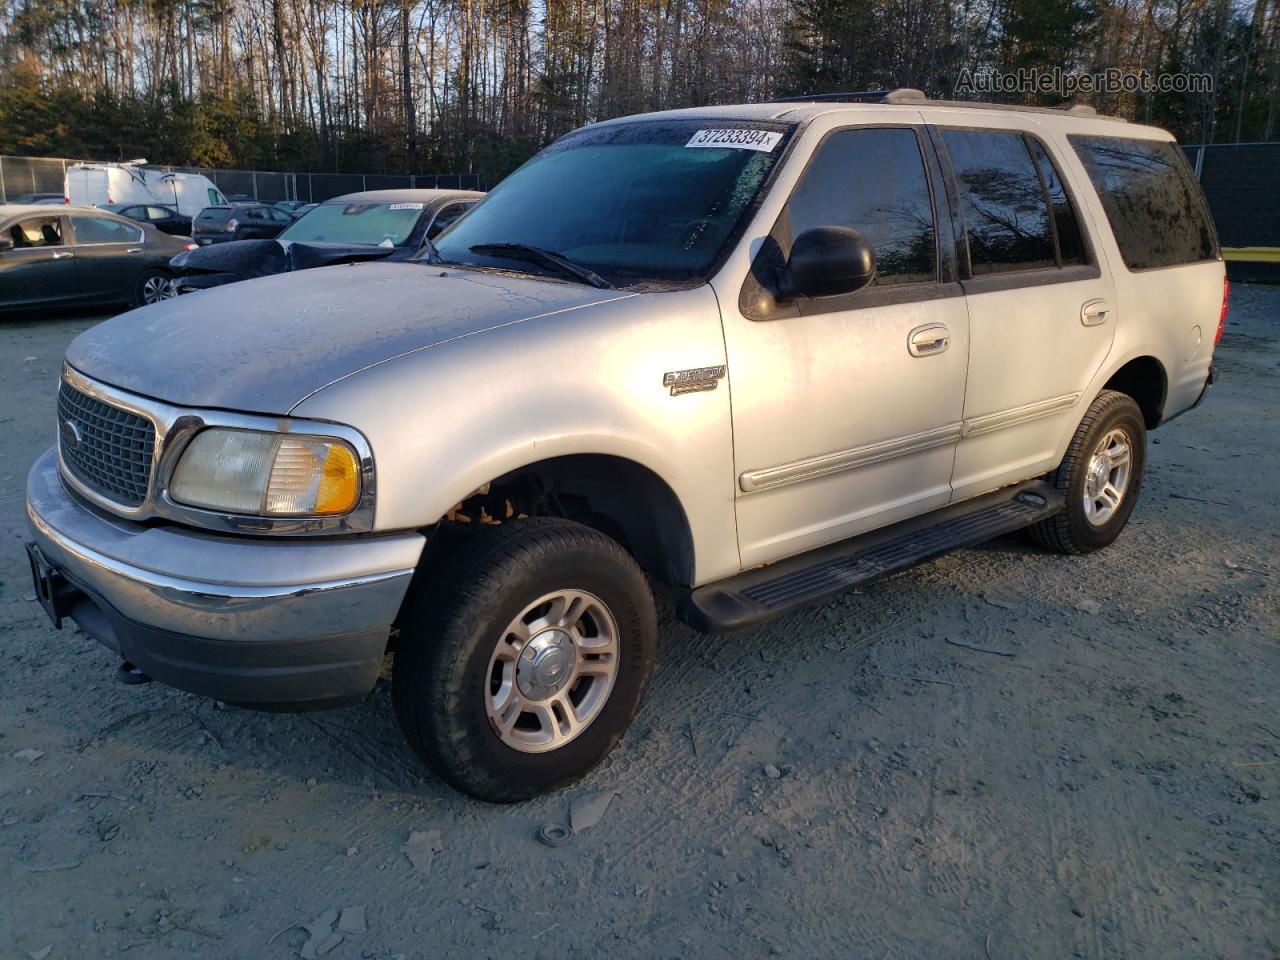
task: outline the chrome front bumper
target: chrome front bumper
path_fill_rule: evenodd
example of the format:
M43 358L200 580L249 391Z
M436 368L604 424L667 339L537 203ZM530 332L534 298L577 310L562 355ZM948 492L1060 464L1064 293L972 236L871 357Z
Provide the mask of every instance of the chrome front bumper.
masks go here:
M296 539L215 535L170 525L153 526L109 517L88 507L69 493L60 476L55 452L51 449L35 463L28 477L27 511L34 542L47 562L74 588L66 612L81 628L156 679L178 687L233 702L273 706L346 701L366 693L374 684L391 625L402 603L425 540L420 534Z

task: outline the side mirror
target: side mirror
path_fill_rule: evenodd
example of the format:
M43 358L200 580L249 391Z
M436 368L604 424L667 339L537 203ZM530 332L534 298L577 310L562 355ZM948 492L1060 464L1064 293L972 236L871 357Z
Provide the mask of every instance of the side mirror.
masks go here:
M876 259L872 244L865 235L855 229L839 226L825 226L804 231L794 240L787 263L779 273L779 293L783 299L831 297L854 292L870 283L876 272Z
M15 245L12 237L7 234L0 234L0 252L4 252L13 249Z

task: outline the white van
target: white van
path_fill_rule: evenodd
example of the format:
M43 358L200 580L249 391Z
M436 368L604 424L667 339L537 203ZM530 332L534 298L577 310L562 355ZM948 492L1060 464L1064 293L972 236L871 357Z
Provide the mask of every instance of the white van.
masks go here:
M227 204L225 196L208 178L198 174L165 172L144 167L145 159L123 163L94 163L76 164L66 168L64 193L70 204L89 205L143 203L158 203L176 209L182 216L195 217L204 207Z

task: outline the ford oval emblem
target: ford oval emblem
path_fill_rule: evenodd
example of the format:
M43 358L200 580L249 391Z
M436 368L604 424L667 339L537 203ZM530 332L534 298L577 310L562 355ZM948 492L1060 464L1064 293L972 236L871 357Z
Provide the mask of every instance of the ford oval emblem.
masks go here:
M60 429L63 447L69 450L74 450L78 447L82 440L82 436L78 425L75 420L68 419L61 422Z

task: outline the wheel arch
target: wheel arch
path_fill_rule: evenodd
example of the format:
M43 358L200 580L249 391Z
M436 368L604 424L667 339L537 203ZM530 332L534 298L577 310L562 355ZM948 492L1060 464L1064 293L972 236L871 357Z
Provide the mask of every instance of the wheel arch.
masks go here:
M1100 389L1118 391L1131 397L1141 409L1147 430L1154 429L1161 422L1168 391L1168 377L1164 366L1155 356L1143 354L1129 359L1110 374Z
M507 515L536 514L560 516L581 522L617 539L647 573L666 583L685 586L694 584L695 556L693 533L685 509L672 487L654 470L634 460L615 455L581 453L560 455L511 469L481 486L446 515L444 522L465 518L465 522L501 522Z

